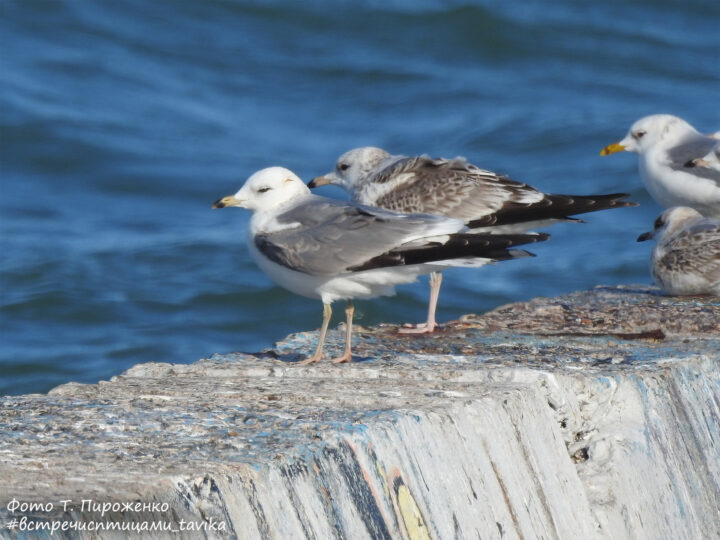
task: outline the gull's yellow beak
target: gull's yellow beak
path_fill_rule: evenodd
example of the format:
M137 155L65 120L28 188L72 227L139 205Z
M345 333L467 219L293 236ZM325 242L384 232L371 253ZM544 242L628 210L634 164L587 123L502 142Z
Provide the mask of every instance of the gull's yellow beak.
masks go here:
M328 179L324 176L318 176L311 180L307 185L311 189L316 187L325 185L330 184L330 180Z
M600 153L601 157L622 151L627 148L618 142L609 145L603 148Z
M238 199L234 196L230 195L217 200L213 203L212 208L216 209L234 206L242 206L244 200Z

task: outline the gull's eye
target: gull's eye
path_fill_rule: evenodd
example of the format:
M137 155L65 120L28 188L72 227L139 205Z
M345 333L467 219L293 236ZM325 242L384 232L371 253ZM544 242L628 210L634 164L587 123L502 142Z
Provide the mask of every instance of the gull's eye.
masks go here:
M660 216L655 220L654 225L654 227L656 230L662 228L665 224L661 216Z
M346 163L341 163L343 164L338 164L337 168L341 171L346 171L350 166L350 165Z
M269 187L261 187L263 188L258 188L257 191L259 193L264 193L272 189Z
M642 130L638 130L634 135L635 138L639 140L641 138L646 134L646 131Z

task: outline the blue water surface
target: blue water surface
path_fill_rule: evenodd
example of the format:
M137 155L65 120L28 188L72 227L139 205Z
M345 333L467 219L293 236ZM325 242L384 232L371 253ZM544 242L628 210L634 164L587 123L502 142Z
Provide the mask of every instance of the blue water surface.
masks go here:
M720 3L713 0L582 1L306 1L178 0L174 1L4 0L0 10L0 394L40 393L66 381L96 382L141 361L190 362L217 352L261 350L291 332L318 328L322 305L279 289L250 260L244 242L248 212L209 210L214 199L235 192L253 171L282 164L307 179L330 170L339 154L358 145L379 145L394 153L465 156L477 165L504 173L546 191L582 194L627 191L641 207L588 214L585 223L553 226L551 240L531 248L539 256L485 268L449 270L441 294L440 321L510 302L564 293L601 284L650 283L647 262L651 246L634 242L660 210L641 187L633 154L600 158L599 148L622 137L633 120L650 113L675 113L706 132L720 130ZM397 296L356 303L359 325L424 320L428 288L425 281L401 288ZM342 199L338 188L325 187L319 193Z

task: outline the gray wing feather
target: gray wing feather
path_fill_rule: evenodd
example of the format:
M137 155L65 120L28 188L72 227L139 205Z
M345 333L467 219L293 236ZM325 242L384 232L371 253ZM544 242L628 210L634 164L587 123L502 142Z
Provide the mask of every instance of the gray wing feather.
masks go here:
M672 148L668 149L667 154L670 161L670 167L675 170L680 170L699 177L711 180L720 186L720 171L716 169L702 166L695 166L693 162L698 159L707 156L714 148L717 144L717 140L709 137L700 137Z
M294 270L313 275L337 275L349 272L349 268L362 266L367 261L420 236L446 233L461 229L461 223L435 216L404 216L360 205L352 205L338 201L316 199L297 205L277 217L277 222L296 225L274 232L255 234L254 241L256 247L267 257L273 261Z
M684 143L668 149L667 152L669 158L674 166L682 166L692 160L707 155L713 148L717 144L717 140L709 137L703 137L701 136Z

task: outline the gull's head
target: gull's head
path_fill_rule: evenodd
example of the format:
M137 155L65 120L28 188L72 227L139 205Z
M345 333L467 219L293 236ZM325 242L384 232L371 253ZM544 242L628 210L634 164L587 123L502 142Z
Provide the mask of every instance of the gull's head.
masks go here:
M271 167L260 170L249 177L241 189L235 194L221 198L214 203L212 208L223 208L233 206L243 207L255 211L264 211L269 210L310 193L308 187L291 171L282 167Z
M349 151L340 156L333 171L325 175L314 178L308 185L311 188L328 184L337 185L352 193L358 189L366 180L381 162L391 155L381 148L373 147L361 147Z
M659 144L665 147L673 146L689 135L698 133L693 127L681 118L666 114L657 114L644 117L638 120L632 125L624 139L616 143L607 146L601 151L601 155L609 155L623 150L640 154Z
M640 235L637 239L638 242L645 241L650 239L659 237L666 233L671 233L684 225L688 221L693 219L702 218L702 215L695 209L688 207L673 207L664 211L655 219L653 231L646 232Z

